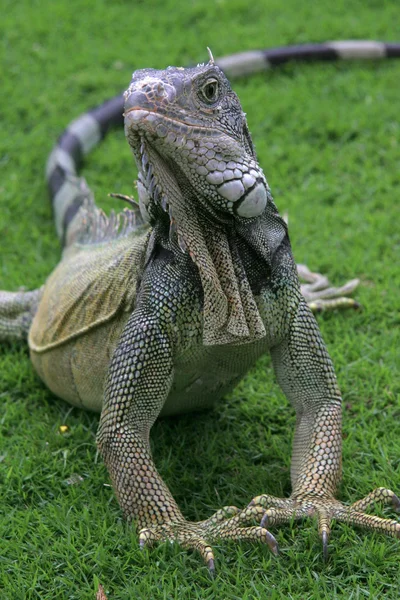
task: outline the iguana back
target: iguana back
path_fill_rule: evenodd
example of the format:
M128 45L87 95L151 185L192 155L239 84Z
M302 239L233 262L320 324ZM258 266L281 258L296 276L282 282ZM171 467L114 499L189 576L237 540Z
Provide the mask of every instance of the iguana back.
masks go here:
M76 242L67 247L59 264L47 280L41 300L30 330L28 340L33 364L41 378L56 395L75 405L79 405L92 410L100 411L104 379L109 362L125 323L134 308L138 280L146 248L148 232L142 229L130 229L114 239L105 241L88 240L84 243ZM94 225L91 230L92 236L95 230Z

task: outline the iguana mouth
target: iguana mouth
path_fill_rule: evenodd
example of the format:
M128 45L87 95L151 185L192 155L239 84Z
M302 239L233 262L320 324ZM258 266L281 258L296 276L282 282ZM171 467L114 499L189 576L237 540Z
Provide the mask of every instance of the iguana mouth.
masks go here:
M156 120L156 118L164 120L170 123L179 124L188 127L186 122L178 119L169 117L155 110L148 110L144 109L139 106L133 106L124 111L123 115L125 119L129 114L129 120L134 123L134 122L141 123L148 117L149 122Z
M210 133L212 133L213 129L208 127L197 124L188 124L187 121L176 118L172 118L158 111L154 110L150 110L144 109L139 106L133 106L124 111L123 117L126 118L129 113L131 121L136 122L141 122L150 115L153 115L164 121L181 126L183 125L188 130L192 131L198 129L202 131L203 134L205 130ZM152 117L147 120L151 121Z

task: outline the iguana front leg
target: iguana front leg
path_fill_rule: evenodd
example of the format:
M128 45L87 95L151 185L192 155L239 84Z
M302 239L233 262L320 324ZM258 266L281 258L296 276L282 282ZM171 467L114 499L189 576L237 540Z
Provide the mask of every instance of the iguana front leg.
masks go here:
M184 518L170 492L157 471L152 459L149 443L150 429L160 412L168 396L174 376L173 357L173 337L165 320L152 318L139 309L134 312L127 324L111 362L106 383L105 398L98 435L98 445L109 471L117 497L126 517L135 521L138 528L141 546L161 541L176 541L185 547L199 551L212 572L214 568L214 556L211 544L216 540L222 538L254 540L267 543L273 552L277 552L277 544L272 535L261 526L246 527L229 519L239 511L236 507L225 507L203 522L189 522ZM159 313L165 316L167 312L160 309Z
M377 501L392 504L396 510L400 508L400 501L392 491L380 487L366 497L350 506L346 506L334 498L341 475L341 448L342 442L341 419L341 398L332 364L314 318L306 304L302 301L290 328L288 338L272 350L272 359L279 383L288 398L295 407L297 416L291 469L292 491L290 498L284 499L263 495L256 497L240 516L245 523L253 516L261 520L261 525L269 526L312 515L317 517L318 527L323 543L324 556L326 557L331 520L335 519L346 523L380 531L400 538L400 522L369 515L363 512Z
M27 292L23 291L14 292L0 291L0 341L18 341L26 338L33 318L36 312L44 288L39 289Z

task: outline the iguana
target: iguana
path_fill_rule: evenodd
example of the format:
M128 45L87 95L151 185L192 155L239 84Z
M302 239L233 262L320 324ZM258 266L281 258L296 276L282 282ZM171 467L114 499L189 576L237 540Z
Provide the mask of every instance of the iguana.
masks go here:
M57 231L64 244L62 260L40 290L0 293L0 340L28 339L33 367L52 392L72 404L101 412L97 441L125 517L136 521L141 546L169 540L200 553L212 572L214 568L213 542L218 539L263 541L277 554L278 544L268 528L304 516L316 516L325 558L332 519L400 537L400 522L365 514L378 500L400 509L400 499L389 489L379 488L347 507L334 497L341 474L341 398L332 363L304 294L314 310L354 304L351 299L339 299L343 289L317 290L325 285L321 278L300 267L311 285L301 290L285 222L279 215L257 157L240 102L223 71L235 76L293 59L400 56L400 45L371 42L337 42L328 44L246 53L214 62L189 68L145 69L136 71L124 96L125 132L139 171L137 186L140 211L133 207L107 217L96 207L92 194L77 170L82 158L112 125L120 121L123 108L120 96L78 118L65 130L49 159L47 173ZM291 471L292 493L288 499L259 494L243 509L225 506L203 522L187 522L154 465L149 446L150 428L158 417L206 408L234 387L261 355L269 351L279 384L297 412Z

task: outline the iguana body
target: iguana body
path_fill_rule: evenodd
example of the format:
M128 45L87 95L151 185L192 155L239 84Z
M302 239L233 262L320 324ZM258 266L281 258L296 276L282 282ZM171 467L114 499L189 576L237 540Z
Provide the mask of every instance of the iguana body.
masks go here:
M118 98L75 121L64 133L49 160L47 175L53 200L57 230L64 243L63 259L42 288L33 292L0 293L0 340L28 336L32 361L41 378L55 394L73 404L101 412L98 442L124 514L138 523L141 544L172 538L199 551L213 569L212 542L219 538L265 540L275 552L276 542L265 526L315 514L326 553L331 518L400 536L400 523L363 513L376 499L400 505L392 491L380 488L348 508L334 498L341 473L341 399L332 365L313 316L301 292L285 223L278 213L257 159L241 106L222 71L212 61L191 69L137 70L125 95L125 131L139 170L138 190L141 216L133 209L107 219L96 207L86 184L75 175L82 154L93 146L121 108ZM187 523L153 464L149 444L149 430L158 416L205 408L231 389L262 354L270 350L277 378L297 414L292 463L292 494L289 500L260 495L243 511L229 506L202 523ZM354 54L390 49L393 57L398 46L346 43ZM338 296L336 289L309 296L311 303ZM274 54L276 63L283 62L290 53L284 49ZM332 58L332 44L324 47L323 58ZM333 299L326 306L346 304L346 300ZM250 63L241 56L241 67L248 70Z

